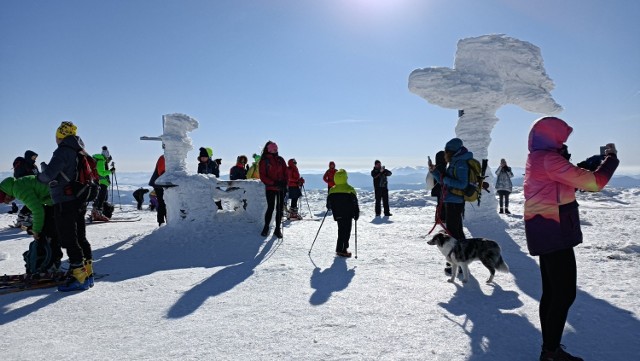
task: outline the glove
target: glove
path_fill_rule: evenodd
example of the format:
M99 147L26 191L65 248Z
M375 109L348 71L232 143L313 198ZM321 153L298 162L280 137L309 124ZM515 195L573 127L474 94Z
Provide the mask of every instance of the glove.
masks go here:
M301 177L298 182L299 185L303 185L305 182L304 178Z

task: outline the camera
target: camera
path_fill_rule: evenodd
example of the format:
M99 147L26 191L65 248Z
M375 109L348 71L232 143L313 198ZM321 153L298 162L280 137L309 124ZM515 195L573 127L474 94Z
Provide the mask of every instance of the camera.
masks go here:
M606 146L600 146L600 155L604 156L607 148Z

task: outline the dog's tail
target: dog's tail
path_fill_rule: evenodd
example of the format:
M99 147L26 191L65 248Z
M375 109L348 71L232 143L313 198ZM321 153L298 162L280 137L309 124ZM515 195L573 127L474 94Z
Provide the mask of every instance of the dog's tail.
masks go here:
M504 261L501 255L499 257L495 265L496 270L507 273L509 272L509 268L507 264Z

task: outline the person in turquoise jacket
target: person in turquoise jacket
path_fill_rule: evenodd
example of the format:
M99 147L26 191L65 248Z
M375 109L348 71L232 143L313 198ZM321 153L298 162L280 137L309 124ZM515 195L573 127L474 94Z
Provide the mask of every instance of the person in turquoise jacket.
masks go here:
M108 198L108 188L111 183L111 175L116 169L112 167L110 170L108 163L108 158L102 154L95 154L92 156L96 161L96 167L99 177L99 191L97 196L92 205L93 208L91 214L91 219L102 221L107 221L110 219L103 212L103 207Z
M40 242L50 242L50 246L53 254L52 261L53 268L59 268L63 254L58 240L54 217L53 204L48 185L38 182L34 174L17 179L13 177L5 178L0 184L0 202L5 203L10 203L13 199L17 199L24 203L32 211L33 222L31 231L34 239Z

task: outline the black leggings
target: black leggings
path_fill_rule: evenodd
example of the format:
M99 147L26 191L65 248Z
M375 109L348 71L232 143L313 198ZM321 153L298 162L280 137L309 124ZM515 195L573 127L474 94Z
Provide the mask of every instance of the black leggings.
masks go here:
M276 209L276 220L275 218L276 229L280 229L279 228L283 214L284 192L276 190L266 190L267 209L264 218L265 223L265 227L268 227L271 221L272 215L274 208Z
M577 278L576 262L573 248L571 248L539 256L542 281L542 294L539 306L539 312L543 342L543 349L552 351L558 348L560 344L569 309L576 298Z

